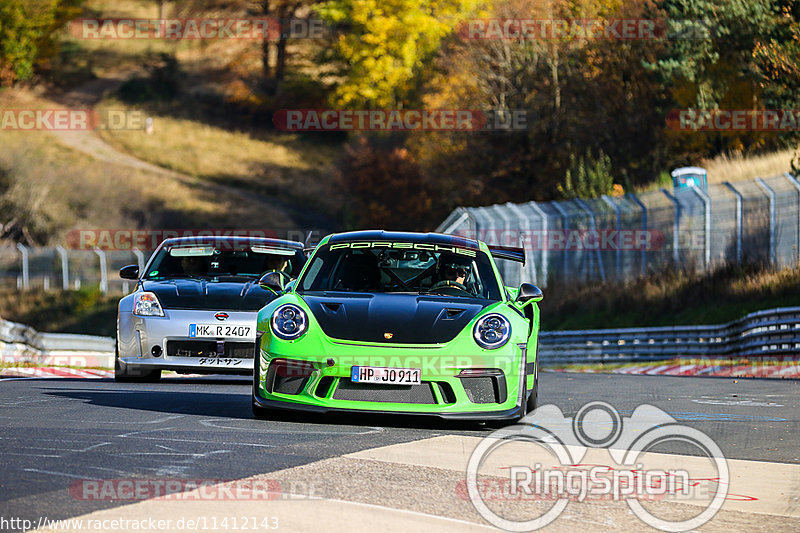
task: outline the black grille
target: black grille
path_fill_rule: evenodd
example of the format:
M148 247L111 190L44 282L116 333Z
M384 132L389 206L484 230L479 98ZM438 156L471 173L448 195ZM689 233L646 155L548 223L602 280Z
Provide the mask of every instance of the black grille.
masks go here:
M340 379L332 399L340 400L363 401L388 403L431 404L436 403L431 386L427 383L416 385L389 385L367 384L357 384L345 379Z
M266 380L266 389L270 392L295 395L301 393L307 384L311 376L314 369L312 364L302 361L296 361L281 359L276 359L271 362L267 371Z
M438 385L440 395L444 403L449 404L455 403L457 400L454 392L452 388L449 383L445 382L436 382L437 387Z
M493 381L491 377L473 377L469 378L460 378L468 398L473 403L481 404L496 403L495 389Z
M168 341L166 344L166 351L168 356L173 357L217 357L217 341ZM221 357L247 359L252 359L254 355L255 347L253 342L225 342L223 345L223 353Z
M308 380L308 377L299 377L275 376L272 392L295 395L300 393L304 388Z
M334 381L334 378L330 376L326 376L321 378L319 383L316 388L315 395L321 398L326 397Z

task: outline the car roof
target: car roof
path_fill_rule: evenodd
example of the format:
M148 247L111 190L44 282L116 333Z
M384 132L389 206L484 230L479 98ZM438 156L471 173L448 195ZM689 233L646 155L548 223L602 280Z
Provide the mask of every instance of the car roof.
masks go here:
M475 240L455 235L431 233L402 232L378 230L364 230L334 234L329 237L329 243L356 241L376 241L380 240L413 242L451 246L455 246L463 248L480 249L479 242Z

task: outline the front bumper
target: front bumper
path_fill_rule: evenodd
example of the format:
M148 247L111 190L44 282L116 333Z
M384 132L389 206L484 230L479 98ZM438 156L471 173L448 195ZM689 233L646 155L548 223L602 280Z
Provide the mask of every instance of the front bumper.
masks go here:
M252 373L255 349L256 311L226 311L229 316L224 322L215 320L215 310L187 310L165 309L165 317L143 317L121 312L118 335L119 366L134 368L172 370L180 372L248 374ZM215 324L236 327L249 327L250 336L246 338L226 337L191 337L190 324Z
M523 415L524 403L533 380L526 374L534 368L528 361L525 345L510 343L500 349L491 351L473 347L471 355L463 355L463 344L414 346L384 345L327 340L323 355L314 357L292 353L291 345L281 342L271 344L266 338L255 359L253 402L255 406L268 409L286 409L316 413L340 412L430 415L446 419L499 420L516 419ZM353 365L382 366L402 368L421 368L421 385L367 385L354 383L349 379Z

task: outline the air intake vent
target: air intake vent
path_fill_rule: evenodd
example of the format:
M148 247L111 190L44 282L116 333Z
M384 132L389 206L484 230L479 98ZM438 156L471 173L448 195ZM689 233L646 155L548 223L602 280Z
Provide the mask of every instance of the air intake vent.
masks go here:
M362 401L392 403L423 404L437 404L430 385L426 383L418 385L400 386L369 384L357 384L341 378L332 399L341 400Z

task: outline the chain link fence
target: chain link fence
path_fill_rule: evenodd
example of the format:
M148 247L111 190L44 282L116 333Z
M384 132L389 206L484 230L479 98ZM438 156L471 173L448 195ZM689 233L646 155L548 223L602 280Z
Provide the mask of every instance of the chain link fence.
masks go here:
M709 185L707 191L698 187L653 191L637 195L516 204L509 203L484 207L459 207L437 228L439 232L480 239L490 245L524 246L527 260L525 266L501 260L499 267L508 286L530 281L542 287L549 284L601 281L624 281L669 268L701 272L710 270L727 263L760 262L782 267L800 265L800 184L791 174L738 182Z
M134 288L135 282L119 279L118 269L129 264L138 264L142 270L147 256L139 250L126 251L74 250L61 247L29 247L18 245L14 247L0 247L0 287L4 288L57 290L76 289L83 287L98 287L102 292L127 294Z

